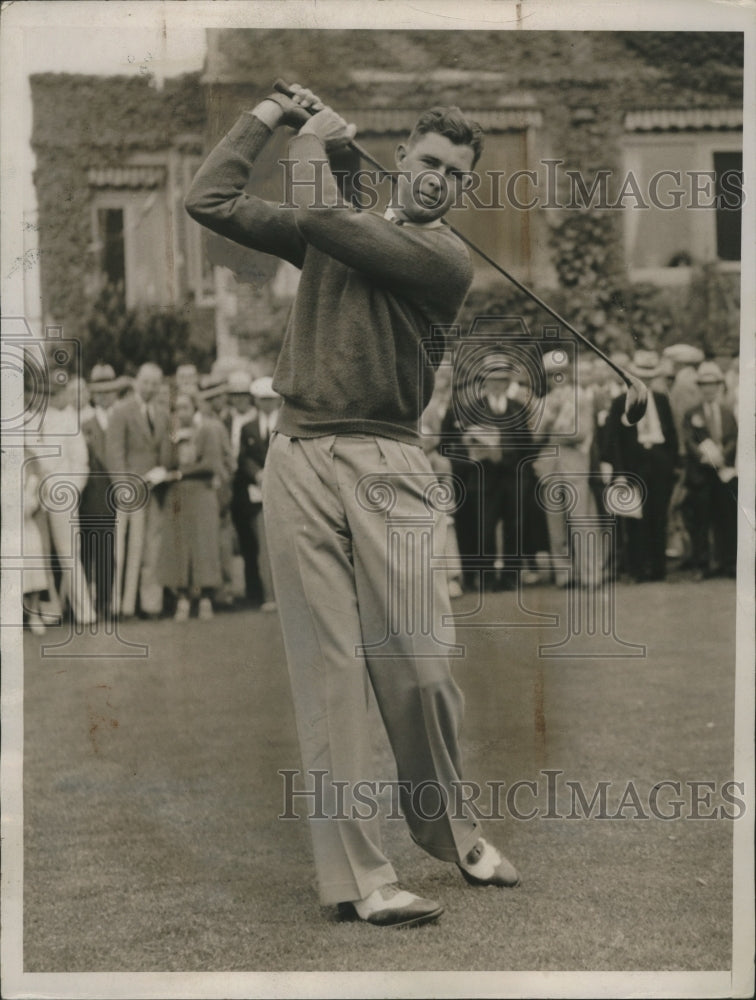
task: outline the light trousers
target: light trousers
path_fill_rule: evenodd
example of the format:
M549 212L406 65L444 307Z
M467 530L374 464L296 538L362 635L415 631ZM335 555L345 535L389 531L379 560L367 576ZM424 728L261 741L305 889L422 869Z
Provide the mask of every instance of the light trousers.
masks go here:
M373 778L368 710L369 689L373 691L396 760L401 809L414 841L435 857L450 863L463 859L480 836L476 821L459 801L461 763L458 739L464 699L451 673L448 652L454 631L440 622L450 611L446 570L427 572L432 554L417 541L417 524L432 524L433 552L443 555L447 516L430 508L424 492L437 482L423 449L381 437L346 435L293 439L275 433L268 452L263 490L266 530L277 603L284 636L306 785L313 785L312 771L325 771L322 814L309 820L320 896L323 905L361 898L380 886L397 880L394 869L382 852L378 816L362 820L349 809L356 783ZM341 804L337 805L333 783L343 783Z
M576 548L584 552L585 546L581 541L591 529L586 520L598 517L598 509L590 484L590 459L588 455L575 448L560 444L556 456L541 455L534 464L536 474L542 479L548 477L554 490L559 491L559 483L563 483L567 491L565 498L572 509L555 509L558 504L546 508L546 521L548 529L550 552L555 565L563 566L566 558L570 553L570 529L576 535ZM587 562L582 564L573 562L571 570L575 583L582 586L596 586L601 583L604 573L603 564L598 567ZM557 583L564 584L567 580L566 569L557 572ZM570 517L575 518L575 524L570 528Z
M117 570L116 575L121 614L124 618L134 616L138 592L142 611L146 614L158 614L162 611L163 589L158 580L158 565L160 534L161 509L155 496L151 492L147 504L138 510L119 513L116 526Z

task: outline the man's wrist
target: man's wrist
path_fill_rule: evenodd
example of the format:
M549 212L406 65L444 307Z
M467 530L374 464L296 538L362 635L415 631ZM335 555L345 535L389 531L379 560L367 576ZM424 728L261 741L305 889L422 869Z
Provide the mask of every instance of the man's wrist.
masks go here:
M281 122L284 116L284 112L280 105L275 101L271 99L265 99L252 109L251 113L271 129L272 131L276 129Z

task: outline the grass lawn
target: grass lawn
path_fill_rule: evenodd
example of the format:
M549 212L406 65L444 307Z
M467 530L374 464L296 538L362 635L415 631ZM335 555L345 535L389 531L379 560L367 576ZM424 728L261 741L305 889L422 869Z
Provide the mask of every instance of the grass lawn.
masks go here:
M384 822L384 845L406 887L441 901L447 909L437 925L397 932L337 920L336 911L317 904L306 822L278 820L284 801L280 769L300 766L278 616L249 611L218 615L211 623L163 621L122 626L125 637L149 644L148 659L41 658L39 638L25 636L24 863L24 967L27 972L286 970L723 970L731 967L732 821L642 818L631 801L619 819L571 818L569 781L578 781L588 796L604 780L612 814L631 780L647 813L650 789L661 780L682 782L683 816L691 812L690 780L723 783L733 777L734 638L735 588L729 581L622 586L617 592L617 634L648 646L645 659L544 659L537 646L558 639L558 628L495 627L496 621L515 620L512 594L494 595L486 607L488 626L463 630L468 655L454 665L467 705L463 739L467 777L482 781L537 781L537 795L524 786L516 801L522 813L537 806L539 816L490 821L486 828L521 871L523 883L517 890L474 889L452 867L433 860L410 842L404 822ZM538 587L524 593L529 609L562 614L567 595ZM376 775L393 778L391 756L376 720ZM557 787L548 819L547 770ZM706 814L723 803L717 793L699 811ZM455 612L471 611L472 597L455 602ZM660 809L670 812L670 791L658 797ZM74 644L91 652L100 638Z

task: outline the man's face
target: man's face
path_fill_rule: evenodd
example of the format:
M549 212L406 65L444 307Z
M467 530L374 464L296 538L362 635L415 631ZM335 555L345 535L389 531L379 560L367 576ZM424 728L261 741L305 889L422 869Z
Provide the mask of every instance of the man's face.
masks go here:
M251 399L249 395L245 393L231 393L228 397L229 402L235 411L242 414L248 411L251 407Z
M195 393L198 387L198 376L196 372L186 372L176 373L176 387L178 392L189 393Z
M150 402L155 396L163 380L157 371L150 369L146 369L139 372L135 384L137 392L144 402Z
M71 380L69 387L69 402L79 411L85 408L90 402L90 396L88 388L86 384L81 378L76 377Z
M114 403L117 397L117 390L102 391L93 389L91 393L92 404L95 406L108 411Z
M261 412L265 414L269 414L278 409L280 403L280 399L273 397L255 397L255 407Z
M49 402L52 407L57 410L64 410L69 404L69 395L68 386L58 388L57 386L52 388L49 394Z
M593 366L589 361L581 360L577 367L577 373L578 383L581 387L586 388L594 383L594 370Z
M491 374L485 379L483 392L485 396L497 398L507 393L511 384L511 376L507 373L502 371Z
M211 410L217 415L223 414L227 405L227 398L225 393L219 393L219 394L211 398L210 402Z
M176 400L175 409L175 413L178 424L182 427L187 427L191 425L194 417L195 408L187 395L179 395Z
M460 195L472 177L474 154L472 147L453 143L448 137L433 132L422 134L410 144L397 146L396 164L400 172L397 178L394 200L397 217L416 223L427 223L442 217Z
M699 388L704 401L707 402L712 402L716 401L720 393L721 383L717 382L708 382L704 383L699 383Z

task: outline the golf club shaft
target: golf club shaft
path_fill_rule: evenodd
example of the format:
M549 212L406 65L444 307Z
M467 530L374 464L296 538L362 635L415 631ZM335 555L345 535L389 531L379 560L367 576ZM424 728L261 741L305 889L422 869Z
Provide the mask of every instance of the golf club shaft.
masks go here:
M541 308L547 312L569 331L582 343L602 359L624 382L629 388L633 385L629 374L616 364L597 346L533 292L500 265L455 227L447 223L451 231L456 235L471 249ZM358 143L352 140L349 144L361 157L386 176L390 173ZM274 82L273 89L292 99L296 92L292 90L286 82L279 78ZM312 115L317 113L313 108L303 109Z
M500 265L455 227L449 225L450 229L465 243L483 259L513 284L524 294L553 317L579 340L596 354L630 386L631 382L628 374L621 367L616 364L599 348L531 290Z

